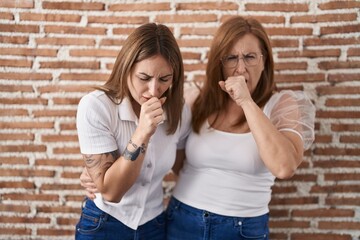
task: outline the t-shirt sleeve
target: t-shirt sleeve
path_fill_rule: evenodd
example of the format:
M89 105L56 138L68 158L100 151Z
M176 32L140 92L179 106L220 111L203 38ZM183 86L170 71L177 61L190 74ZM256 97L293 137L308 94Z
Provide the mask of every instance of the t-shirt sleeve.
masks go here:
M81 154L99 154L113 151L117 149L116 139L110 128L111 124L111 117L104 103L103 103L95 96L91 94L88 94L81 99L78 106L77 112L76 123Z
M315 115L316 110L315 107L307 96L303 92L299 91L295 91L285 90L278 93L271 99L273 101L272 106L270 113L270 119L275 126L279 131L291 131L299 135L303 141L304 147L305 150L309 148L313 142L315 137L314 131Z

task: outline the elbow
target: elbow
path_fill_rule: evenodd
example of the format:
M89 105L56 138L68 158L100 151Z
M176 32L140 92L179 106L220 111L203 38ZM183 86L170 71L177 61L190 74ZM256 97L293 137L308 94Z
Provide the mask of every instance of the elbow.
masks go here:
M107 193L103 193L101 194L103 198L103 199L109 202L114 203L119 203L121 201L122 197L123 196L116 196L113 194Z
M293 175L294 177L295 171L296 173L296 168L293 168L285 167L283 168L282 168L274 174L276 178L284 180L286 179L290 179Z

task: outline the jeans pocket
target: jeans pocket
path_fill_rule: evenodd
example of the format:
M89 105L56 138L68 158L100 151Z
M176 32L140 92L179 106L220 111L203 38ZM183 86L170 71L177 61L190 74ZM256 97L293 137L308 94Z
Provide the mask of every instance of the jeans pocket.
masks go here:
M258 217L246 218L239 221L239 232L240 236L244 239L253 240L261 240L268 239L269 230L268 229L268 216L266 213L265 215Z
M76 229L79 233L84 234L92 234L98 231L102 226L104 222L104 218L105 216L104 212L97 208L94 203L90 203L92 204L86 204L86 205L82 210L81 216L79 221L77 225L76 224ZM92 200L87 200L90 201Z

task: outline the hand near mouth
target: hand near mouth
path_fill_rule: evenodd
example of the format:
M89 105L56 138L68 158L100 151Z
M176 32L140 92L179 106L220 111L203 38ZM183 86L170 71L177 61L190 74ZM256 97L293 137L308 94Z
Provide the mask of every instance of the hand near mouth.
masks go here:
M145 102L141 105L141 109L139 119L139 128L142 129L143 133L147 135L147 136L151 136L155 131L157 127L160 123L164 121L164 117L163 114L164 112L162 106L165 102L167 97L163 97L159 99L156 97L151 97Z
M248 83L244 76L231 76L225 81L219 81L219 85L223 91L227 92L231 98L235 101L237 105L241 106L243 102L247 100L252 99L249 90L247 83Z

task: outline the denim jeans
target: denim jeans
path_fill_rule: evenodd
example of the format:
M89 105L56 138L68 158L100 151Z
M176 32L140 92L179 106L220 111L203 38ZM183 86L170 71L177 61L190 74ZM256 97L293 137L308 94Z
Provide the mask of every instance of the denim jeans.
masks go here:
M191 207L179 201L173 197L170 201L166 212L167 216L167 240L228 240L268 240L269 236L268 221L269 217L268 213L261 216L253 217L229 217L212 213L207 211Z
M165 213L161 214L152 220L138 227L138 229L134 230L128 227L115 218L99 209L91 199L87 199L85 205L82 209L81 217L76 227L75 239L78 240L162 240L166 239L166 222Z

